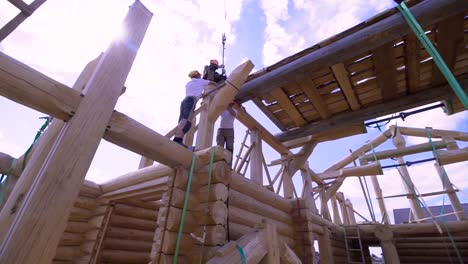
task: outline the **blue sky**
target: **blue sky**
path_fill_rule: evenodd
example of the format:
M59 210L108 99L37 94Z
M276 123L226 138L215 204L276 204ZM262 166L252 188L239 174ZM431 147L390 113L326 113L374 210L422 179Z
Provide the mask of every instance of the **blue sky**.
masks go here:
M128 89L118 102L117 109L163 135L176 125L179 104L184 95L184 87L188 72L193 69L201 70L212 57L221 60L221 33L227 33L226 63L227 73L243 61L250 59L255 65L254 71L259 70L353 26L395 5L392 0L372 0L366 1L344 0L318 0L314 1L298 0L241 0L159 1L141 0L155 14L126 83ZM132 1L128 0L49 0L0 45L0 50L53 78L71 86L84 66L106 48L112 38L118 35L118 26ZM0 107L3 122L0 128L0 150L18 158L27 149L43 121L37 118L45 115L14 103L4 98L0 98ZM140 156L102 141L88 174L88 178L99 183L137 169ZM375 129L369 129L369 133L319 145L309 160L311 168L319 173L346 155L349 149L355 149L380 133ZM397 125L421 127L430 126L435 128L468 131L467 112L447 117L438 109L417 116L408 118L406 122L399 120ZM439 190L441 186L431 162L410 167L410 171L421 192ZM342 190L360 212L368 216L358 181L350 178L345 183ZM404 192L395 170L385 170L385 176L379 176L386 195ZM467 162L448 166L448 174L457 186L467 191L468 181L465 174ZM246 109L274 134L280 131L256 109L252 103L246 103ZM0 5L0 26L16 15L16 10L5 0ZM246 129L236 122L236 153ZM388 208L408 207L406 199L394 199L388 202ZM267 162L280 157L264 144ZM408 145L421 143L421 139L408 139ZM394 148L389 142L378 149ZM429 199L433 204L440 203L439 199ZM468 201L466 196L460 193L459 198ZM274 175L277 168L273 168L270 174ZM294 180L300 185L297 175Z

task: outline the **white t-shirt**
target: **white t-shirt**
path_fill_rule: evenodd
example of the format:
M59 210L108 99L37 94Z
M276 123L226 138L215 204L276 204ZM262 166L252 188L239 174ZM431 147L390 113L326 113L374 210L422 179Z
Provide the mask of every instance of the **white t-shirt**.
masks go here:
M221 115L220 128L231 128L235 127L233 125L236 115L232 115L228 109L226 109ZM231 109L236 113L237 115L237 111L235 109Z
M192 96L197 98L198 99L200 98L204 89L206 85L210 83L210 81L202 79L192 78L186 85L186 96Z

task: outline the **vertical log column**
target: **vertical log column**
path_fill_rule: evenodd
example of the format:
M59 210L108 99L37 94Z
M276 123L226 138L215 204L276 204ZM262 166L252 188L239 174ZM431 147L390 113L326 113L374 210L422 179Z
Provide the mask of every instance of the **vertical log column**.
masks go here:
M399 264L400 262L397 250L396 249L393 238L393 233L387 225L381 225L376 227L375 232L376 237L379 238L385 261L385 263L390 264Z
M204 97L201 106L200 120L198 125L198 129L196 143L196 149L198 150L208 148L212 145L213 140L214 128L214 124L216 120L210 119L209 107L213 99L214 93L212 93ZM205 92L208 92L216 88L214 85L209 85L205 88ZM190 136L185 138L185 141L187 144L187 140L190 140Z
M339 213L338 205L336 197L336 195L334 195L331 197L331 201L333 210L333 222L336 224L341 225L342 223Z
M338 199L339 202L344 225L350 225L352 224L350 220L347 208L345 204L344 194L341 192L337 192L336 195Z
M263 174L262 176L263 169L262 156L263 158L262 145L262 140L260 135L260 131L256 129L252 130L250 135L251 139L251 145L253 145L253 147L250 156L250 177L253 181L262 186L263 186Z
M378 179L376 176L370 176L372 182L375 195L378 202L380 211L383 218L383 223L386 224L390 224L390 220L389 216L387 212L385 203Z
M453 212L457 212L455 213L457 220L461 221L466 219L463 208L454 189L449 177L448 176L443 166L442 166L437 163L434 164L434 165L441 180L443 185L444 191L446 191L451 203L453 211ZM456 143L452 144L448 144L447 147L448 150L455 150L459 149ZM455 142L453 138L444 138L445 143L446 142Z
M228 196L228 187L231 177L231 171L229 166L225 159L217 162L213 163L212 168L209 164L198 170L196 176L198 185L194 187L194 192L200 203L194 214L197 220L198 225L194 233L197 238L196 244L189 255L190 263L199 263L200 259L200 255L202 248L202 242L204 237L203 250L203 263L210 259L213 255L214 250L218 247L224 245L227 241L227 225L228 211L226 203ZM208 182L210 170L211 170L211 185L208 187Z
M411 210L416 220L424 218L424 215L415 192L414 185L411 179L408 171L405 165L398 167L402 180L404 187L407 192ZM399 149L404 149L406 144L404 138L400 133L398 129L397 129L393 136L393 142L395 146ZM397 157L397 164L404 164L405 162L404 157Z
M319 250L320 256L320 262L323 263L335 263L333 254L331 238L330 239L331 233L327 226L323 226L323 234L317 237L318 241Z
M177 237L180 225L189 174L189 171L178 167L175 177L171 177L168 183L168 191L163 195L162 202L162 207L159 209L157 219L157 227L154 235L150 258L150 263L172 263L176 247ZM196 196L193 192L193 188L197 185L197 182L192 180L192 185L189 197L184 223L178 257L179 262L185 261L187 253L194 247L196 240L189 234L195 232L198 225L193 211L199 206L199 202ZM192 178L195 179L195 174Z
M99 63L93 76L86 86L85 95L72 119L65 125L29 191L25 197L10 228L4 237L0 252L0 263L50 263L53 257L61 235L64 231L69 213L79 191L76 187L82 183L119 97L132 64L150 21L152 15L138 0L132 6L124 22L126 36L113 42Z
M309 202L305 199L292 199L290 204L294 207L294 212L292 213L292 217L294 224L295 233L294 237L295 241L295 246L294 250L303 263L312 263L315 253L314 242L316 239L316 233L322 233L322 227L314 223L312 217L312 208L309 207Z

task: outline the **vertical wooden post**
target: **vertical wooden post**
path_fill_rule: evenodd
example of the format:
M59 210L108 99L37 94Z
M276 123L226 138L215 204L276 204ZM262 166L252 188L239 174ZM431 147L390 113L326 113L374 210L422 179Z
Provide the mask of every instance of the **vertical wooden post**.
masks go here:
M280 245L278 237L278 233L275 225L263 219L264 228L263 230L264 236L264 240L266 244L267 252L266 256L263 259L260 263L263 264L280 264Z
M351 224L347 209L344 202L345 201L344 196L345 195L341 192L337 192L336 195L338 199L340 206L343 220L343 224L345 225L349 225Z
M398 264L400 263L399 256L393 241L393 232L389 229L388 225L378 225L375 230L375 234L380 241L385 261L386 264Z
M292 180L292 175L290 175L289 170L290 172L289 168L290 164L285 164L284 166L285 168L282 173L281 177L283 184L283 189L284 197L287 198L293 198L294 194L294 188Z
M39 137L30 150L28 155L23 155L17 159L13 174L18 175L19 178L16 177L9 179L8 188L12 188L5 198L4 209L0 213L0 239L3 239L11 224L17 214L17 210L21 205L35 178L38 174L60 132L61 132L66 122L56 118L53 119L48 127L43 134ZM96 66L102 56L102 53L100 56L86 65L82 72L73 85L73 89L77 90L81 92L93 73ZM25 162L27 167L23 167Z
M306 161L305 168L306 169L301 169L301 175L303 179L304 185L304 197L303 197L307 205L313 213L317 214L318 212L315 200L313 197L312 184L311 179L308 168L309 167L307 162Z
M199 150L208 148L212 146L214 130L214 124L216 120L209 120L209 106L213 99L213 93L203 98L202 105L201 104L202 110L200 113L200 120L198 125L198 129L196 143L196 149ZM212 85L208 85L205 91L208 91L216 87Z
M323 226L323 235L319 235L318 238L318 242L320 257L320 262L323 263L335 263L334 260L330 236L330 231L327 226Z
M408 171L405 165L397 167L400 173L403 183L405 189L409 195L409 201L412 212L416 220L424 218L424 215L415 192L414 185L411 179ZM399 149L404 149L406 144L404 139L397 128L395 135L394 133L393 141L394 145ZM405 162L403 157L397 157L397 164L404 164Z
M256 129L255 129L253 130L252 130L250 135L251 139L251 144L253 147L250 156L250 178L255 182L260 185L263 185L263 175L262 160L263 156L262 147L262 140L260 135L260 131Z
M327 197L326 191L323 188L320 192L321 207L321 211L322 217L326 219L331 221L331 219L328 206L327 203L328 202ZM344 221L344 216L343 219Z
M65 125L29 191L25 197L23 205L18 209L17 214L1 245L0 258L0 263L50 263L53 257L61 235L66 226L67 219L73 204L79 192L78 186L82 183L109 121L139 47L144 36L152 15L140 2L136 1L132 6L124 22L126 36L113 42L100 61L93 76L86 86L85 95L72 119Z
M373 190L374 188L375 195L379 205L380 211L383 217L383 223L386 224L390 224L390 219L386 209L385 202L383 197L381 188L380 187L379 182L376 176L370 176L371 180L373 184Z
M336 224L341 225L342 223L339 213L338 207L337 200L335 195L334 194L331 198L332 207L333 211L333 222Z
M347 197L344 202L344 204L348 213L348 217L351 225L355 225L357 224L355 216L355 214L352 203L351 202Z
M192 122L192 126L190 130L187 133L184 138L184 144L188 146L193 146L195 133L197 129L197 118L198 117L194 116L191 122Z
M452 184L447 174L444 175L442 171L443 170L445 171L443 166L439 166L436 162L434 165L441 180L443 185L444 191L447 191L447 194L450 200L453 210L453 212L457 212L455 214L457 220L461 221L466 220L466 218L463 209L457 196L455 192Z

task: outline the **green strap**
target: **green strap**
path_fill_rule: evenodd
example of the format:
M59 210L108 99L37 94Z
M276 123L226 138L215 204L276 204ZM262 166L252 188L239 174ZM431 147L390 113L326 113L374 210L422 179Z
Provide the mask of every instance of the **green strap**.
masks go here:
M468 97L452 73L432 43L426 35L424 31L419 24L406 5L403 1L397 6L406 21L416 35L427 51L431 56L438 67L447 80L454 92L463 104L464 108L468 110Z
M205 216L205 220L207 218L209 206L208 204L211 190L211 183L212 177L213 165L215 149L214 147L211 148L210 159L210 163L208 181L208 190L206 198L206 207L207 211ZM202 245L200 253L199 263L201 264L203 261L203 257L205 241L206 231L206 220L203 229L204 227L204 229Z
M443 186L443 190L445 190L448 177L445 170L441 165L440 167L440 158L435 146L433 142L428 128L426 126L425 130L426 136L427 136L432 147L432 150L435 157L439 166L441 174ZM457 257L460 262L461 263L465 263L464 262L457 246L456 243L451 234L446 223L444 215L443 217L442 215L441 219L449 238L454 249L457 255ZM440 215L444 214L445 200L445 195L443 195L443 201Z
M237 245L236 246L237 248L241 257L242 264L246 264L246 258L243 250L241 246Z
M196 156L194 153L192 156L192 162L190 170L189 178L188 179L187 188L184 199L184 203L180 222L179 229L176 242L176 246L173 259L173 264L177 264L178 258L178 254L179 252L182 235L186 213L186 211L188 204L189 197L191 186L194 169L195 168Z

